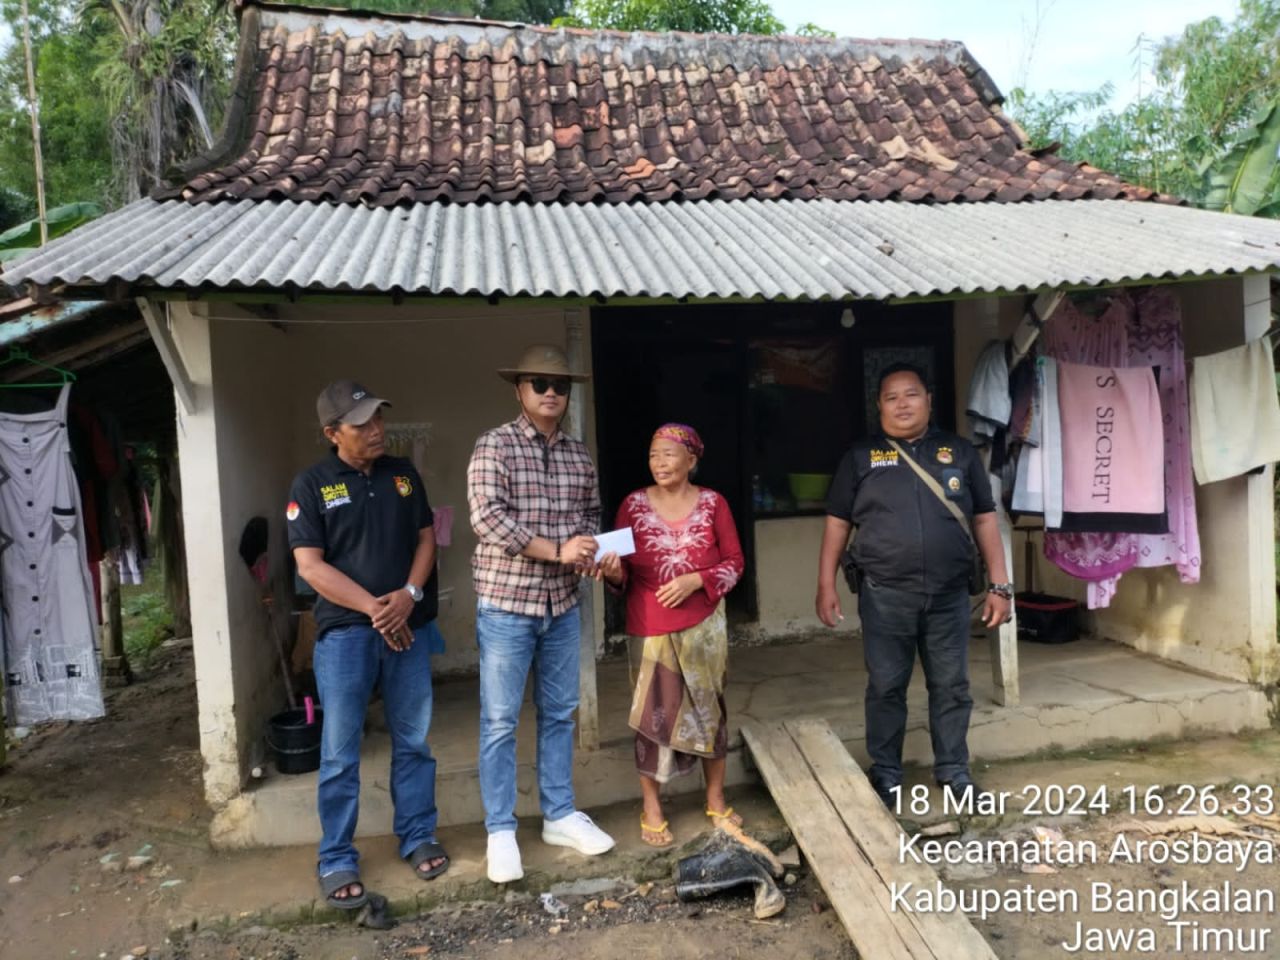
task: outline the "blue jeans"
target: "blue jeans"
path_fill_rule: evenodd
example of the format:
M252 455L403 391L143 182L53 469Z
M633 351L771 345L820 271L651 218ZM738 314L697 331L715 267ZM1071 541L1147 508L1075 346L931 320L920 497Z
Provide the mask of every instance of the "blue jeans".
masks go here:
M937 781L947 781L968 770L967 734L973 702L969 692L968 655L970 604L965 588L933 595L903 591L885 587L864 576L858 597L868 681L865 704L867 750L873 762L868 777L886 786L902 782L902 751L907 719L906 695L918 649L928 689L929 726L934 758L934 771Z
M415 642L405 651L393 651L371 626L342 626L325 631L315 645L314 671L324 715L318 788L318 809L323 835L319 850L318 872L323 876L339 870L356 869L359 857L352 841L358 818L360 748L367 708L376 683L380 685L392 746L390 787L394 811L393 829L399 840L399 853L404 858L421 844L435 839L437 816L435 797L436 764L426 740L432 715L431 624L414 631Z
M477 611L477 635L480 657L480 700L479 773L486 828L490 833L516 829L516 729L531 664L534 676L533 698L537 717L537 769L541 810L545 819L555 820L575 811L572 778L574 719L579 693L579 612L576 607L555 618L549 614L539 617L510 613L481 601Z

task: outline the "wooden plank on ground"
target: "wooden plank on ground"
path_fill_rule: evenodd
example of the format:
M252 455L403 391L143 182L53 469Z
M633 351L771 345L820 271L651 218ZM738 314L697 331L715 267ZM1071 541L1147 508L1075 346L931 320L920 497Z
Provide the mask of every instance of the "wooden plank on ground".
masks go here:
M762 724L745 724L741 729L766 784L847 931L860 956L882 960L932 960L933 956L916 926L901 922L901 916L892 912L888 891L845 826L842 818L818 784L791 736L780 723Z
M934 889L939 878L932 867L901 855L899 840L902 832L896 820L879 799L869 781L827 723L817 719L784 721L784 728L803 755L824 793L841 816L854 839L887 889L893 884L913 883L915 889ZM995 956L986 941L962 912L904 914L917 926L925 940L937 954L951 960L986 960Z
M893 910L890 884L911 882L931 889L938 879L927 864L899 864L898 827L839 740L823 720L744 724L741 730L770 791L860 955L885 960L996 960L993 952L963 914L928 914Z

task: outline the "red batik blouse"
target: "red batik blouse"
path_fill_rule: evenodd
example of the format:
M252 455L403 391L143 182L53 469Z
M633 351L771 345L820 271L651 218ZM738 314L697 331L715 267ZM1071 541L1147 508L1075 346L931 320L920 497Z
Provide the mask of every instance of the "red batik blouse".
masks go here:
M623 502L617 514L615 528L632 527L637 553L623 559L627 633L633 636L654 636L687 629L701 622L713 613L722 598L736 585L744 570L744 560L731 512L723 496L703 487L692 510L684 519L673 524L663 519L653 507L644 488L631 493ZM677 608L663 608L655 598L659 587L679 576L696 571L701 573L705 588L694 592Z

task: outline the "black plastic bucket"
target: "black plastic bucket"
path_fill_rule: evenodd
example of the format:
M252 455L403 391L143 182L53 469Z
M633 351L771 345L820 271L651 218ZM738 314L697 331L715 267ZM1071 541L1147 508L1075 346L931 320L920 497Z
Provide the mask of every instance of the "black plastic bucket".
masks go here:
M323 710L316 708L314 723L308 724L306 720L306 711L302 709L286 710L271 717L269 721L268 745L273 753L277 770L285 774L298 774L317 770L320 762L320 747L323 716Z

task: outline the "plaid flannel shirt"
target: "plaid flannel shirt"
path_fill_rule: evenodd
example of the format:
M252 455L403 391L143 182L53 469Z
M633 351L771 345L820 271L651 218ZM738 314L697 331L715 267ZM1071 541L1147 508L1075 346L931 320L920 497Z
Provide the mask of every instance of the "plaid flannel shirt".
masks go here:
M561 615L577 604L580 576L569 567L520 555L536 535L560 545L574 536L598 534L601 514L596 472L586 445L559 430L547 441L523 413L516 419L479 436L466 474L471 525L478 539L472 566L477 599L511 613L530 616Z

